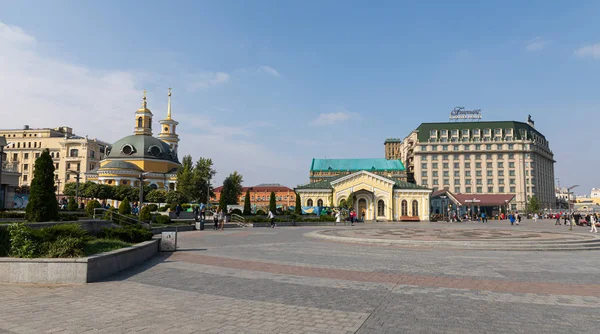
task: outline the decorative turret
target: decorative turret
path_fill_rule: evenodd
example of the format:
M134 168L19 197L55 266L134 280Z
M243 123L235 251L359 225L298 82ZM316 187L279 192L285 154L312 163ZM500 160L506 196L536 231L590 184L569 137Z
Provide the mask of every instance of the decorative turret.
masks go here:
M143 100L141 108L136 111L135 116L135 123L136 121L134 132L135 135L145 135L152 136L152 119L153 113L147 108L146 95L146 90L144 90Z
M179 123L171 118L171 88L169 88L168 96L167 117L163 120L159 121L161 127L161 131L158 137L163 141L170 145L171 148L177 157L177 150L179 141L179 137L176 133L176 128Z

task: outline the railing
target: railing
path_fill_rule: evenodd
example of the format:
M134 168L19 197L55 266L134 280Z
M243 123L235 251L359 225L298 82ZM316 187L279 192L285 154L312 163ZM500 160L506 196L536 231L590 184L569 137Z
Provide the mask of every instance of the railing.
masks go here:
M110 220L117 224L121 223L134 224L138 224L139 222L137 219L123 215L115 211L109 210L102 208L96 208L94 209L93 218L94 220L99 219L101 219L96 217L103 217L107 215L109 216L109 220ZM119 219L115 222L115 217L119 217ZM97 212L101 212L98 215Z
M244 217L237 214L231 214L231 222L234 223L235 223L243 227L247 227L248 225L247 223L246 225L245 219Z

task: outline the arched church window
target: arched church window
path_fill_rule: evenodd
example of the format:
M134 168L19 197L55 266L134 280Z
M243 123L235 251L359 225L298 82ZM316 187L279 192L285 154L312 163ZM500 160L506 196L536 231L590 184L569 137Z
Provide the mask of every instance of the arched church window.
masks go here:
M380 216L384 216L385 214L385 204L383 200L379 200L378 202L377 209L377 215Z
M323 201L322 199L318 199L317 202L317 206L322 207L323 205Z
M406 200L402 200L401 205L401 216L407 216L408 214L407 206L407 202Z
M137 127L141 128L142 126L143 121L142 117L139 117L137 120Z
M312 199L308 199L307 202L307 206L311 207L312 205L313 207L313 200Z
M148 149L148 151L149 153L157 157L161 155L162 151L159 146L153 145Z
M418 207L418 201L414 200L413 199L412 206L412 216L419 216Z
M130 154L134 153L134 149L132 145L128 144L127 144L123 146L121 150L123 154L128 155L132 155Z

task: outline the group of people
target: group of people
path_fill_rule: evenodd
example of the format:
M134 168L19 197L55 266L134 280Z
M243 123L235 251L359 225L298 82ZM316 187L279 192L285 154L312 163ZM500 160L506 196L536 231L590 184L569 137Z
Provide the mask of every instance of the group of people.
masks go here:
M577 213L570 214L566 213L563 213L555 215L556 221L555 225L561 225L561 220L563 220L565 225L579 225L581 226L588 225L591 227L590 232L593 233L597 233L597 229L596 224L600 223L600 219L599 214L595 213L584 215Z

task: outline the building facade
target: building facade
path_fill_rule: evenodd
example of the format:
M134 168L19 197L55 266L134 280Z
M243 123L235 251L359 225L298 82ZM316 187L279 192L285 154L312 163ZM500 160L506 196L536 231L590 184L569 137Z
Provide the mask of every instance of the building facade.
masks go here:
M75 135L71 127L47 128L34 129L26 126L22 129L0 130L0 136L5 136L8 144L4 149L6 156L6 161L20 174L18 187L29 186L32 180L35 162L44 149L48 149L55 165L55 180L58 194L62 193L65 183L75 182L76 173L80 173L82 182L86 181L85 173L99 167L100 160L104 157L108 143L100 140Z
M176 184L177 170L181 165L178 160L177 151L179 140L176 129L177 122L171 118L171 93L169 89L167 117L159 122L161 126L159 137L163 139L152 137L152 112L147 108L146 93L144 92L142 107L135 112L134 121L135 121L134 134L123 138L106 148L106 155L100 162L98 168L86 173L86 179L94 182L113 186L124 185L139 187L141 182L155 189L176 190Z
M492 121L490 122L461 122L423 123L401 143L400 154L407 168L407 179L425 187L435 189L448 189L457 194L514 194L515 198L510 205L512 210L523 210L526 206L526 201L535 194L543 208L553 208L557 205L554 190L554 156L544 135L535 129L533 122L526 123L511 121ZM385 147L387 155L389 145L386 141Z
M246 192L250 191L250 201L252 206L256 206L256 208L265 208L269 206L270 202L270 196L271 192L274 192L276 197L276 205L280 205L284 208L295 205L296 198L295 197L295 193L293 189L277 184L260 184L255 186L242 188L242 194L238 200L239 205L244 205ZM217 203L220 199L223 186L220 186L213 189L215 196L210 200Z
M429 197L431 190L406 181L405 167L400 160L374 159L313 159L310 172L310 183L294 189L301 198L302 206L339 206L352 200L350 204L360 217L366 220L391 221L406 220L429 220Z

